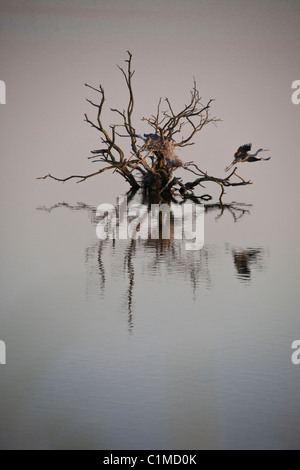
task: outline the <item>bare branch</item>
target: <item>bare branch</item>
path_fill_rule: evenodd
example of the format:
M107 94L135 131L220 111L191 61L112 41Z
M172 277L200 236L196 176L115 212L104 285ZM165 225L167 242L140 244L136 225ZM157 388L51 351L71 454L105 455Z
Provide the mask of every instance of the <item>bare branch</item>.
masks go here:
M105 128L102 119L104 105L106 100L103 86L95 87L85 83L88 88L100 94L98 103L87 97L87 102L97 110L95 121L91 120L86 113L84 117L86 122L100 133L100 137L103 147L98 150L92 150L88 159L95 164L105 164L103 168L87 175L72 175L66 178L57 178L50 174L36 179L44 179L49 178L61 182L65 182L71 179L76 179L80 182L109 170L118 173L130 184L131 188L143 187L145 190L154 191L163 198L163 193L172 195L174 191L179 191L181 197L207 201L212 197L206 193L199 197L193 193L198 186L203 187L203 183L212 182L220 187L219 201L222 205L222 199L226 188L232 186L239 186L251 184L236 173L237 168L224 178L212 177L202 170L193 162L183 163L175 153L177 147L183 148L194 144L193 138L209 123L215 124L220 120L210 116L211 105L214 100L210 99L204 105L197 87L195 79L187 102L178 112L168 98L159 99L156 111L149 117L143 117L142 121L148 124L154 133L144 134L145 137L136 134L136 130L133 124L134 96L132 84L132 78L134 74L132 67L132 54L127 50L128 57L125 61L127 65L124 69L118 66L124 78L129 95L127 109L110 108L110 111L121 119L121 123L114 123ZM175 177L174 173L179 167L195 175L196 179L184 183L181 178ZM125 157L125 152L118 143L119 138L130 138L131 150L129 155ZM138 145L136 140L141 137L143 145ZM118 132L118 127L122 127L122 132Z
M96 172L87 175L81 176L83 175L72 175L63 179L52 176L50 173L42 177L38 177L35 179L43 179L50 178L60 182L65 182L71 179L76 178L81 180L76 182L78 183L82 182L89 178L97 175L104 172L105 171L111 169L113 169L112 165L111 167L107 167L100 170Z

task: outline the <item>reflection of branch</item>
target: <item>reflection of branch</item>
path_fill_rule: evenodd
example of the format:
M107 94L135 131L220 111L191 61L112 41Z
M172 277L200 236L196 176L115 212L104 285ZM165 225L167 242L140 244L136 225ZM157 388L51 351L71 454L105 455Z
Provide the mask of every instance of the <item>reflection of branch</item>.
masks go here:
M127 271L129 280L129 285L126 296L127 300L128 314L128 321L129 331L132 332L133 326L132 305L133 301L133 297L134 279L135 275L133 262L133 258L135 255L136 248L136 244L134 239L132 239L129 246L125 252L124 263L124 272Z
M102 292L104 291L105 287L106 276L105 275L105 270L104 265L102 259L102 251L103 247L101 243L100 242L98 249L98 262L100 278L100 288Z
M196 292L198 285L200 279L204 280L204 276L207 288L211 288L211 277L208 265L211 254L210 250L205 248L201 250L200 262L195 263L190 265L190 277L193 290L193 296L196 301Z
M35 209L50 213L58 208L64 207L73 211L87 211L89 214L92 223L94 224L96 220L96 207L92 206L86 204L81 202L77 202L77 205L72 205L68 203L62 202L53 205L49 207L43 206L39 206Z
M68 203L62 202L53 205L49 207L43 206L39 206L35 209L50 212L58 208L62 207L67 208L71 210L79 210L96 211L96 207L88 205L84 203L78 202L77 201L77 205L72 205Z
M246 214L250 214L250 210L249 208L253 206L251 204L237 203L234 202L230 204L206 204L205 207L205 213L208 213L213 211L220 210L220 213L217 215L215 220L219 220L224 214L225 211L228 211L232 216L234 220L234 222L236 222L240 219Z
M170 225L170 239L162 238L162 230L159 230L160 238L156 239L138 240L130 239L126 242L107 239L97 242L87 249L87 263L94 260L96 268L88 271L97 274L97 285L100 280L100 290L103 295L106 288L108 279L107 268L103 259L104 255L110 253L109 261L116 260L123 263L123 269L113 270L113 275L118 271L122 272L126 279L126 302L128 321L128 329L131 333L134 327L133 314L135 279L135 259L138 255L143 257L143 267L148 276L156 276L162 273L162 269L167 269L168 276L176 276L180 273L189 278L195 299L198 285L204 283L207 288L211 288L210 262L215 256L215 247L208 245L197 251L190 253L183 248L182 241L174 239L174 220L171 216ZM245 250L238 248L232 248L231 253L233 261L239 280L251 279L250 265L258 266L264 254L263 248L249 248ZM234 202L230 204L204 204L206 214L215 213L218 221L227 211L233 218L235 223L246 214L250 214L251 205ZM68 208L73 211L80 210L86 211L90 214L92 223L96 224L99 220L96 214L96 207L81 203L73 205L62 202L49 207L40 207L36 209L50 212L60 207ZM135 196L141 196L141 202L151 210L151 203L157 203L157 193L151 201L144 192L131 191L127 196L127 202L134 201ZM123 243L126 243L125 251Z

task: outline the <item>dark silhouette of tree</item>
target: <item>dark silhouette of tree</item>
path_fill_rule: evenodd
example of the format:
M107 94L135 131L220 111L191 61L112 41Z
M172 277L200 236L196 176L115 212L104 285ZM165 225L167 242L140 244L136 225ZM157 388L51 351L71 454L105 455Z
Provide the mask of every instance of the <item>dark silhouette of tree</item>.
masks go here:
M207 194L196 196L194 192L197 187L202 186L206 182L213 182L220 186L219 200L222 205L222 198L226 187L252 184L250 181L246 181L236 173L237 167L224 178L215 177L202 170L193 162L182 162L176 154L176 149L195 144L192 140L206 125L220 121L214 117L210 117L212 98L203 105L195 80L190 95L189 103L184 105L179 112L175 112L171 103L167 97L164 101L164 109L160 98L156 113L147 118L141 118L150 126L152 133L142 135L136 134L136 128L133 122L134 98L132 83L132 78L135 72L132 68L132 55L128 50L127 69L119 67L124 77L129 95L128 105L126 110L111 108L112 112L121 118L121 124L113 124L106 128L103 124L102 117L106 99L104 89L101 84L98 88L85 84L88 88L99 94L99 98L97 102L87 99L91 106L95 108L97 116L94 122L85 113L85 121L100 133L102 148L92 151L90 158L93 163L101 163L101 168L87 175L72 175L65 178L58 178L49 174L36 179L43 179L50 178L61 182L65 182L71 179L77 179L78 183L108 171L112 171L122 176L134 190L140 188L149 193L154 192L160 196L169 197L177 194L181 198L195 198L206 201L212 198ZM197 177L192 180L185 182L176 173L179 167ZM126 153L122 147L121 142L124 138L130 141L130 154Z

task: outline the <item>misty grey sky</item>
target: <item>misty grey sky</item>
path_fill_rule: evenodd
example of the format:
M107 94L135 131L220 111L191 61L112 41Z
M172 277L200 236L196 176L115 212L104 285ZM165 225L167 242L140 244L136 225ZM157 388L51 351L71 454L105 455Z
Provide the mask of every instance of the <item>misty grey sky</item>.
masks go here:
M82 1L0 0L0 80L6 81L7 103L0 106L0 209L1 231L0 272L1 340L6 340L10 357L1 379L4 442L12 446L22 442L53 447L61 435L88 437L94 432L99 447L99 432L95 422L121 436L120 447L128 435L126 425L136 429L136 436L147 442L148 423L155 422L152 444L178 433L178 449L187 442L197 448L196 438L208 439L230 448L236 443L251 445L249 437L262 446L261 435L273 446L295 444L299 437L299 370L291 368L290 345L299 332L299 234L300 106L292 105L292 82L300 79L300 0L144 0ZM156 268L158 257L163 264L165 258L150 249L137 253L134 307L135 335L128 337L125 295L128 279L122 276L124 254L123 244L104 259L110 271L103 303L99 288L100 254L94 226L84 211L68 211L65 207L49 212L36 209L65 201L76 206L78 201L90 204L115 203L117 196L129 189L119 176L105 174L80 184L35 180L49 172L59 177L90 173L98 168L86 158L100 144L99 134L84 122L84 112L92 119L96 116L85 98L98 99L84 84L104 85L107 100L104 110L104 122L108 125L117 118L108 111L110 107L126 108L128 97L123 78L115 64L124 65L128 48L133 53L135 105L134 124L138 133L150 131L140 118L155 112L159 97L168 96L176 111L187 102L194 76L204 102L214 97L211 114L223 120L216 125L206 126L195 140L195 145L181 150L179 156L184 161L193 160L204 170L222 178L238 146L252 141L253 149L270 148L271 161L240 165L239 175L256 183L245 187L229 188L223 200L252 204L251 211L236 224L229 212L216 221L213 211L205 220L205 241L210 259L203 256L203 267L209 266L212 275L202 271L212 289L201 286L195 303L190 279L180 262L158 275ZM253 284L242 284L236 277L232 253L241 248L244 254L253 247L265 255L261 267L253 265ZM89 296L87 287L98 289L94 297ZM202 265L195 256L194 264L201 274ZM88 254L91 247L93 265L89 265ZM104 412L94 414L99 404ZM203 191L211 193L209 184Z
M5 1L0 1L0 78L7 83L7 104L0 107L1 131L1 159L6 175L15 174L16 166L30 181L31 191L54 191L52 184L41 185L30 178L49 171L63 176L71 172L89 172L92 166L85 158L91 149L98 146L99 138L83 121L83 113L93 116L85 97L94 98L93 94L83 86L85 82L96 85L103 83L107 98L106 118L109 125L116 117L109 114L109 106L127 106L127 92L116 64L123 65L127 48L134 54L134 87L136 96L135 123L138 131L148 131L140 118L153 112L160 96L169 96L176 109L187 101L194 76L204 100L215 98L211 113L223 120L217 126L206 127L196 140L196 145L181 152L183 160L195 159L204 169L222 174L238 145L251 141L254 148L264 147L272 150L272 164L247 166L243 174L257 182L255 192L262 190L262 182L271 171L273 178L269 185L278 184L284 162L291 169L289 190L296 185L296 175L299 170L299 139L300 107L291 103L291 82L300 78L299 51L299 38L300 7L298 1L245 1L241 0L217 1L188 0L132 1ZM61 188L55 187L59 195L83 191L83 198L98 185L90 180L86 189L72 183ZM2 191L13 189L10 181L2 175ZM112 187L109 175L102 184ZM252 188L246 188L244 194L251 194Z

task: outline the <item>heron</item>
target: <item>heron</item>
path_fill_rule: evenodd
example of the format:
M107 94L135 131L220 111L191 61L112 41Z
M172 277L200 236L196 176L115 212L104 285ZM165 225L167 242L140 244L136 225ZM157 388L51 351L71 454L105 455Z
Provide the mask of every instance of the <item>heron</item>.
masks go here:
M252 143L246 144L245 144L239 147L235 154L234 155L234 159L232 163L224 169L227 171L235 164L242 162L254 162L263 160L265 161L270 159L271 157L264 158L262 157L256 157L259 153L264 151L268 151L268 149L264 149L262 148L258 149L255 153L251 154L249 153L252 147Z
M153 151L154 155L158 157L159 159L164 161L167 167L171 168L175 168L179 167L183 165L183 163L174 152L175 143L172 137L162 136L156 133L152 133L146 134L144 132L143 136L139 134L137 134L134 136L141 139L152 148L153 146Z
M145 143L149 141L150 140L154 141L158 141L161 140L161 137L157 134L152 133L146 134L144 132L143 136L138 134L136 134L136 138L137 137L143 140Z

